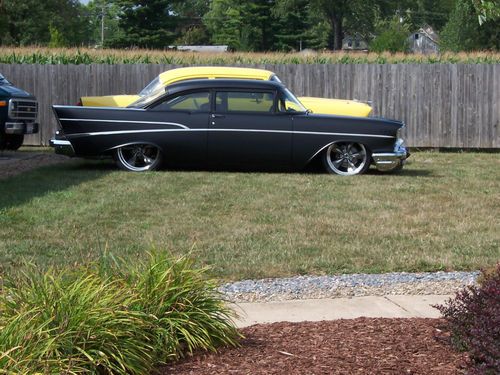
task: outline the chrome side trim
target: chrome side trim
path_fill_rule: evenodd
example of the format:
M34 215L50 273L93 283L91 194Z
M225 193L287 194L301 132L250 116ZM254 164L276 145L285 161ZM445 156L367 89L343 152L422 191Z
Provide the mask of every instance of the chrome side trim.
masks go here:
M347 133L325 132L315 132L297 131L275 130L251 129L231 129L209 128L192 129L183 127L178 129L152 129L130 130L108 131L97 132L79 133L72 134L66 136L71 137L109 135L143 133L151 133L174 132L182 131L191 132L209 131L216 132L241 132L264 133L291 134L318 135L327 135L346 136L359 137L382 138L394 138L394 136L367 134Z
M121 120L111 120L89 119L83 119L63 118L58 119L61 121L70 121L91 122L95 122L116 123L130 123L145 124L149 124L168 125L177 126L184 129L190 129L186 126L178 123L168 122L161 122L143 121Z
M84 108L93 109L106 110L135 111L141 111L141 112L145 111L145 109L139 108L117 107L104 107L86 106L66 105L54 105L51 107L56 108L69 108L80 109Z

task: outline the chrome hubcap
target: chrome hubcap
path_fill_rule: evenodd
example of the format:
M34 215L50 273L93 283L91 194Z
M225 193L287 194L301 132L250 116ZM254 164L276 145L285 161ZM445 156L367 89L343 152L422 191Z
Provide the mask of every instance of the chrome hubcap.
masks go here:
M143 171L148 170L159 160L160 153L158 148L150 145L141 144L139 145L135 145L125 146L118 149L117 153L118 157L123 164L130 170L135 171Z
M354 175L360 172L365 166L367 162L367 153L364 145L356 143L337 143L329 146L327 150L327 162L330 168L336 173L342 175Z

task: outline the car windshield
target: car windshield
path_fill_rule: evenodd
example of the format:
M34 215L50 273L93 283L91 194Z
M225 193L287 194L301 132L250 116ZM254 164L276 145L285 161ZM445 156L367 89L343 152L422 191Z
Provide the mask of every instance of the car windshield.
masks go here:
M139 96L141 96L141 97L150 95L155 92L164 87L162 83L160 81L159 76L158 76L149 83L144 89L140 91Z
M307 112L307 110L294 95L292 92L290 92L286 87L283 91L283 95L281 97L279 101L278 106L280 112Z
M0 72L0 85L11 85L11 84Z

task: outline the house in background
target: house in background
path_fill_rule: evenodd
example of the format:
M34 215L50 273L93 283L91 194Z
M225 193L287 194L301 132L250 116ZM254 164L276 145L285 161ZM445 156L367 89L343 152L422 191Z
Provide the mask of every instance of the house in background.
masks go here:
M347 35L343 38L342 43L342 50L353 51L367 51L368 49L368 43L365 39L358 35Z
M411 34L408 38L410 52L415 53L428 54L432 54L439 53L439 37L430 26L426 26L421 28L417 31Z

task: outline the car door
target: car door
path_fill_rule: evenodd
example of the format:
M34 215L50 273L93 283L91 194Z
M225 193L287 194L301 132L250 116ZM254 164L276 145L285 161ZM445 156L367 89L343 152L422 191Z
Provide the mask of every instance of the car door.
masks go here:
M292 130L292 120L290 115L275 112L275 91L232 89L230 90L215 90L213 94L215 100L210 117L208 140L208 160L215 165L224 165L243 166L247 165L264 166L270 166L277 165L282 166L291 164Z
M162 140L163 151L165 155L166 162L173 162L176 164L197 164L206 162L207 152L207 130L209 118L211 94L209 90L184 92L171 96L149 108L148 111L157 121L167 121L175 125L175 128L170 131L166 131L158 135Z

